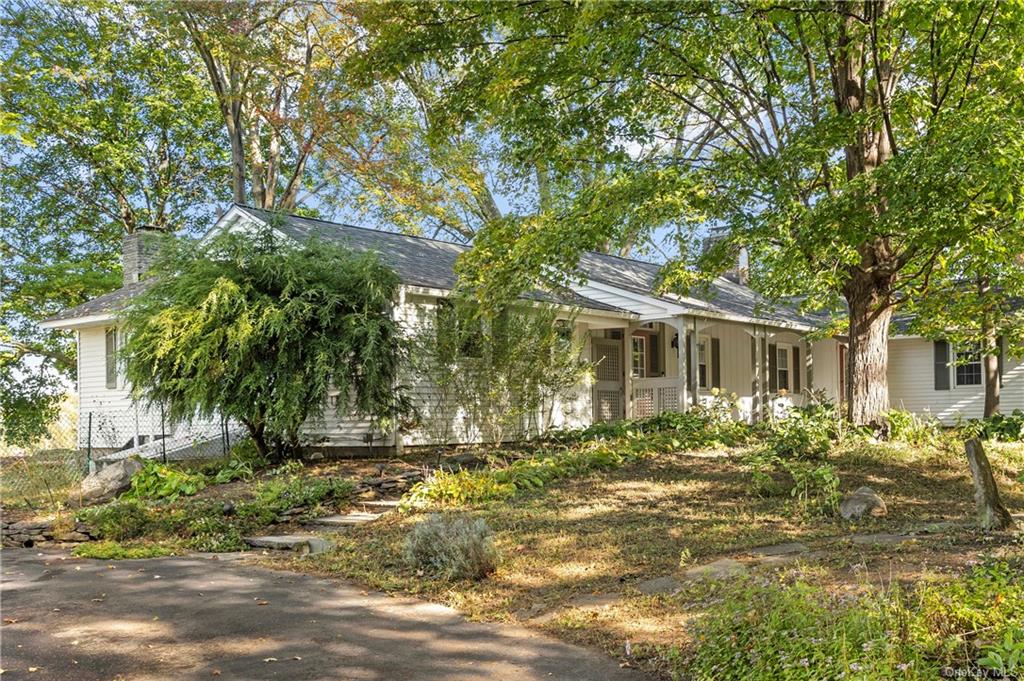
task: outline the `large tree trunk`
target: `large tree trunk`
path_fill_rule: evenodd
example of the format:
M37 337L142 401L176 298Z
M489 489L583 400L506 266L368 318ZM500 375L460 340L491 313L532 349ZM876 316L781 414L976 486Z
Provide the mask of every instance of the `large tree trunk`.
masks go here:
M888 407L887 365L888 331L892 315L891 292L895 281L898 261L887 238L880 237L858 246L861 261L848 269L848 278L843 291L849 307L849 353L847 367L847 407L849 419L856 425L881 425L883 413ZM877 47L870 43L862 24L866 22L873 27L888 12L889 4L886 0L869 0L862 3L836 4L840 19L834 72L835 102L838 113L845 117L863 116L866 110L886 110L884 95L895 76L887 60L878 58ZM893 140L887 116L865 118L844 149L847 178L851 180L871 173L894 155ZM863 197L863 210L873 216L882 215L887 209L887 199L869 190ZM873 65L875 76L875 87L871 87L868 74Z
M888 354L888 335L892 312L885 293L870 276L855 274L845 291L849 309L849 349L846 370L847 396L847 416L854 425L878 425L882 423L882 415L889 407L887 376Z

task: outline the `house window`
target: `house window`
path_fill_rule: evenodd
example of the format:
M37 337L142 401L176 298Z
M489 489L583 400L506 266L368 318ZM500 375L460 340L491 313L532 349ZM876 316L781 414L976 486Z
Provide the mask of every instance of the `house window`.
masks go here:
M956 349L955 382L955 386L978 386L982 385L982 365L980 349L976 345L965 348L960 348Z
M776 349L776 354L777 390L787 390L791 390L789 359L791 350L790 346L778 345Z
M105 365L106 389L116 389L118 386L118 367L117 363L118 341L117 327L109 327L105 329Z
M631 355L632 373L632 377L644 378L647 374L646 368L647 366L647 341L646 336L632 336L632 351Z
M700 337L697 347L697 358L698 384L699 388L708 388L708 366L709 340L705 337Z

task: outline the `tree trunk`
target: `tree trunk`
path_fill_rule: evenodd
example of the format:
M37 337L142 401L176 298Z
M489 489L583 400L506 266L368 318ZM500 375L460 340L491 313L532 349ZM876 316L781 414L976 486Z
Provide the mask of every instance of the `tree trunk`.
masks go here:
M978 293L982 303L981 329L982 335L982 356L985 390L984 417L988 418L999 412L1000 406L999 347L999 343L995 327L992 303L989 297L991 287L989 275L981 275L978 280Z
M856 425L883 425L882 413L888 408L887 366L888 360L888 332L892 314L890 295L895 282L899 264L888 238L879 237L859 245L860 263L849 268L843 292L849 307L849 350L847 366L847 411L849 419ZM886 0L870 0L864 3L836 4L840 19L834 73L835 102L838 114L845 117L863 116L865 111L886 109L880 95L891 85L893 74L887 62L868 58L868 53L877 49L863 29L864 21L875 28L890 6ZM847 178L851 180L870 173L893 157L893 148L885 117L865 117L844 151ZM887 209L887 199L869 189L863 197L863 210L873 216L882 215ZM870 88L869 68L873 62L878 88Z
M965 442L965 450L971 471L975 489L975 498L980 526L984 530L1001 529L1010 529L1013 525L1012 516L1002 504L994 478L990 463L979 440L973 437Z
M849 309L849 349L846 369L847 397L847 416L854 425L882 425L882 413L889 407L887 376L888 354L888 334L893 310L878 286L869 276L855 276L845 291Z

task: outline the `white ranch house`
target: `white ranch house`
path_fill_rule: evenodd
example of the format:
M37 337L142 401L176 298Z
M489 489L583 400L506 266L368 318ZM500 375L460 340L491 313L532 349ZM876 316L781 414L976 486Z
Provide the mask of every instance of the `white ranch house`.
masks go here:
M809 342L806 335L826 320L771 305L746 286L724 277L714 281L709 293L686 297L654 292L659 265L597 253L585 253L578 266L586 281L555 300L569 312L576 309L575 332L595 364L594 380L578 386L571 398L540 414L538 428L585 426L595 422L651 416L664 411L681 411L711 397L713 388L739 396L735 418L751 421L767 417L770 410L803 403L810 390L820 390L833 400L844 393L845 346L842 337ZM102 431L102 450L127 452L153 445L161 436L159 416L134 403L117 364L117 312L146 285L139 280L148 256L141 234L127 235L123 258L125 281L120 289L63 312L43 323L44 328L75 330L78 341L78 398L83 432L87 414L93 414L93 443ZM294 216L275 219L275 228L285 237L302 240L312 235L338 242L352 249L374 251L399 274L402 284L394 312L412 331L455 286L454 262L467 247L445 242ZM889 385L891 405L934 415L947 424L981 416L984 398L980 360L956 363L957 348L916 337L896 335L890 341ZM310 433L327 447L349 449L373 446L404 447L429 444L425 429L383 436L370 432L370 423L353 417L337 419L329 408L327 421ZM1024 408L1024 361L1007 357L1002 363L1003 409ZM224 230L249 230L276 217L261 210L235 205L213 227L208 236ZM426 415L430 418L450 418L453 442L473 442L480 434L464 414ZM199 423L163 435L195 441L217 432L221 424ZM421 379L414 384L414 395L421 408L430 404L431 385Z

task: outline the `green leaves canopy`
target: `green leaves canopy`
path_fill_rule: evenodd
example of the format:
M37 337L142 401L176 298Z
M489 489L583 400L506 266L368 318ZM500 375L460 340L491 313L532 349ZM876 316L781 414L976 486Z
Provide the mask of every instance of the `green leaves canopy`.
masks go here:
M401 329L390 312L400 280L372 254L356 254L336 245L315 241L299 245L281 241L268 230L257 234L225 234L205 244L173 242L155 267L151 286L131 304L124 318L128 339L125 346L126 375L134 390L150 402L165 402L170 417L179 421L220 412L245 424L262 452L284 456L300 445L300 427L309 419L320 420L331 395L338 394L336 409L339 416L354 412L371 417L383 426L405 409L405 401L396 381L405 350Z

